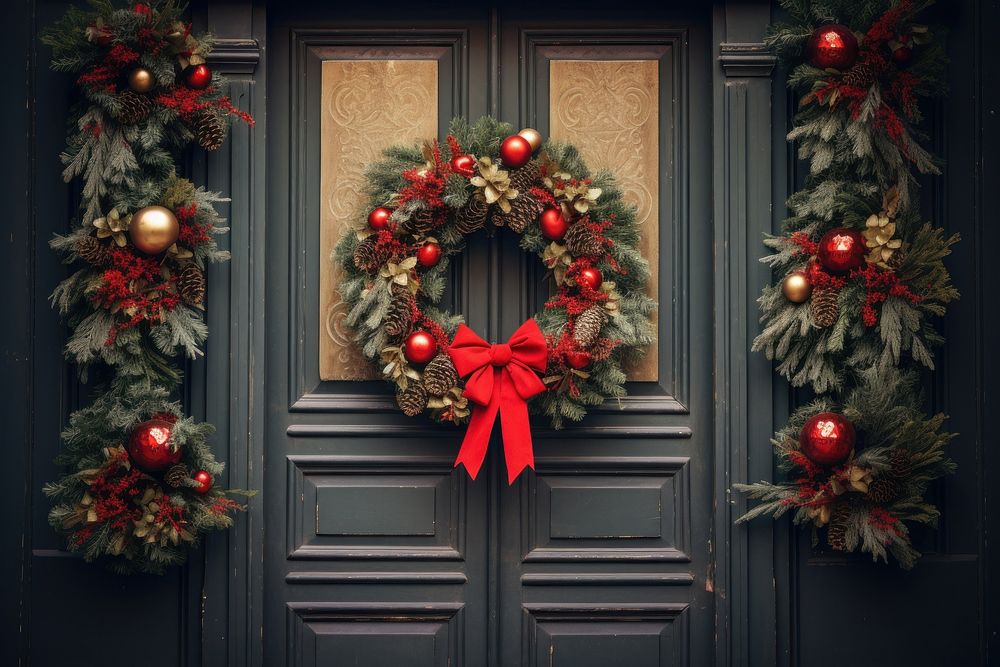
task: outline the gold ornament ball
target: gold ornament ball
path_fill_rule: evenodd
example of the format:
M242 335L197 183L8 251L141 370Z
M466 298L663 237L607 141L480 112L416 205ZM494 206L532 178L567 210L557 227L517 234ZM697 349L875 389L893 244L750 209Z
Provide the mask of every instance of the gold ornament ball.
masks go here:
M131 89L138 93L146 93L152 90L155 84L154 78L152 72L145 68L140 67L131 71L128 77L128 84Z
M165 251L176 242L179 234L179 226L176 216L168 209L161 206L149 206L139 210L132 216L128 229L130 238L134 246L142 252L151 255L155 255Z
M518 135L527 140L533 152L537 152L543 143L543 137L535 128L524 128L518 132Z
M786 276L782 284L782 289L783 293L788 300L794 303L802 303L809 299L813 287L804 271L793 271Z

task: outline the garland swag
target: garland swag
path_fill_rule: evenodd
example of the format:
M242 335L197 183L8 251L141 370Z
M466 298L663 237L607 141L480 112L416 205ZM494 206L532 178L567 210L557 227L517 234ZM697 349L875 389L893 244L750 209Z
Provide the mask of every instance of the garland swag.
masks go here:
M920 557L910 540L906 521L935 525L940 512L923 498L929 483L955 469L943 450L953 435L941 431L944 415L922 416L918 373L934 367L932 348L944 342L932 323L958 295L942 262L957 237L946 238L940 228L921 222L914 195L917 184L915 174L939 174L939 163L922 145L920 100L943 93L944 53L940 42L915 17L931 3L927 0L782 0L791 21L773 25L766 40L790 70L788 86L801 95L788 139L798 143L798 156L810 166L804 187L790 196L782 234L764 241L775 253L763 258L782 280L765 288L760 299L763 329L752 347L778 362L776 370L796 387L810 387L818 398L797 410L773 441L780 468L788 474L785 481L734 486L762 502L738 520L792 512L795 524L812 524L814 545L822 534L830 548L848 553L859 549L885 561L890 554L906 569Z
M229 255L218 247L214 236L228 231L213 205L226 200L177 175L179 152L193 142L210 151L222 145L231 117L253 125L252 117L236 109L224 92L227 82L204 64L212 39L193 35L180 6L171 0L116 9L110 0L93 0L91 12L72 7L42 38L53 52L52 69L75 74L79 98L72 108L67 146L62 155L65 181L82 179L81 214L73 231L50 242L76 270L58 286L50 299L71 329L64 353L86 379L88 367L100 364L94 401L71 415L57 462L69 467L69 473L43 488L54 504L48 517L52 526L66 535L69 550L81 553L86 560L103 559L116 571L161 573L166 566L182 563L202 534L231 526L231 513L242 507L213 483L223 469L207 443L213 427L185 416L175 396L182 380L176 356L197 357L208 332L202 317L206 263L225 261Z

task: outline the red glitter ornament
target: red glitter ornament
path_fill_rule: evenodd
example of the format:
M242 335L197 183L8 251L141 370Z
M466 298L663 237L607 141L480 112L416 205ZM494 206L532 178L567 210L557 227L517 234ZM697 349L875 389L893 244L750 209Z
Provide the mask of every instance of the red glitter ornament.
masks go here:
M502 143L500 147L500 157L504 167L516 169L522 167L530 161L533 153L530 142L520 135L510 135Z
M204 470L198 470L192 477L197 484L197 486L191 488L195 493L202 494L206 493L211 489L214 480L211 474Z
M410 334L405 341L403 349L406 358L410 363L423 364L430 362L436 356L438 349L437 343L432 335L425 331L418 330Z
M416 255L418 263L425 268L429 268L437 265L441 256L441 247L436 242L426 242L417 251Z
M835 24L829 24L817 28L809 38L806 48L807 61L814 66L824 69L830 68L843 71L849 68L856 62L859 48L857 39L852 31L843 25Z
M456 156L450 160L449 164L453 172L461 175L467 178L471 178L476 173L476 160L474 156L465 154Z
M867 250L863 235L859 231L846 228L836 228L826 233L821 239L818 245L817 255L819 262L824 269L835 274L843 274L861 266L864 262Z
M565 356L567 364L572 368L580 371L590 365L592 361L592 357L590 353L583 351L569 351Z
M853 424L842 415L831 412L821 412L808 420L803 427L799 439L800 450L812 462L822 465L838 465L846 460L856 444L856 433Z
M576 282L580 285L585 286L594 290L598 290L603 282L603 277L600 271L593 267L585 267L579 271L576 277Z
M910 62L912 55L912 49L907 46L901 46L892 51L892 59L897 65L904 66Z
M204 64L199 64L188 67L184 72L185 81L188 87L196 89L204 89L211 83L212 73L209 67Z
M383 207L378 207L370 212L368 218L368 224L371 229L378 231L384 229L388 226L392 212L390 209Z
M172 435L173 424L163 419L152 419L138 425L133 431L129 439L127 450L132 461L137 467L147 472L159 471L179 462L182 454L181 450L172 448L170 444L170 439Z
M545 237L550 240L561 240L567 232L569 225L561 210L553 207L545 209L540 216L539 223L542 232Z

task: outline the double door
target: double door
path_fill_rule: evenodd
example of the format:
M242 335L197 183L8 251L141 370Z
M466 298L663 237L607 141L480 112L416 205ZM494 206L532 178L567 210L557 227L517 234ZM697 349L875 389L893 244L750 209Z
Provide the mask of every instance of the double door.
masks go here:
M264 648L266 665L703 665L714 661L715 605L712 590L712 339L710 15L708 11L536 5L323 4L288 3L268 8L268 203L266 281L266 368ZM497 429L486 466L476 481L452 467L462 433L398 414L388 386L376 379L351 346L336 292L338 274L328 254L346 222L360 211L364 164L390 144L444 135L451 117L489 114L579 146L593 169L612 168L640 213L644 250L653 268L657 342L644 361L630 369L629 397L592 410L584 422L554 432L543 419L533 423L536 468L507 486ZM486 338L502 341L546 300L548 285L537 258L523 254L509 230L475 234L454 267L446 302Z

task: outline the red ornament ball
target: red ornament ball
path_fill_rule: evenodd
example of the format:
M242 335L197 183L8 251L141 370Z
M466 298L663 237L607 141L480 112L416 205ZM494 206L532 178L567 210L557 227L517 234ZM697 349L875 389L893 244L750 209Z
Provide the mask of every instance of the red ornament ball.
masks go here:
M188 86L195 89L204 89L211 83L212 73L209 67L204 64L199 64L188 67L184 72L185 81Z
M405 341L403 349L404 355L409 363L421 364L425 364L431 361L437 355L438 348L436 340L426 331L418 330L410 334Z
M132 461L140 469L147 472L153 472L163 470L180 461L182 453L180 449L173 449L170 444L173 426L171 422L161 419L152 419L138 425L133 431L128 442L127 450Z
M388 226L392 212L390 209L383 207L378 207L370 212L368 218L368 224L371 229L378 231L384 229Z
M567 232L569 225L560 208L551 207L544 210L541 215L539 221L540 227L543 234L548 240L561 240Z
M821 412L808 420L803 427L799 439L800 450L812 462L822 465L838 465L847 459L856 443L856 433L853 424L842 415L831 412Z
M532 156L533 152L530 142L520 135L512 135L505 138L500 147L500 156L503 166L514 169L522 167L530 161Z
M867 251L866 245L863 235L859 231L846 228L836 228L826 233L819 242L817 257L822 267L829 272L837 274L843 274L861 266L864 262Z
M452 158L449 163L452 171L467 178L471 178L476 173L476 160L474 156L470 155L459 155Z
M581 370L589 366L592 361L592 357L590 353L583 351L570 351L565 354L567 364L572 368L577 370Z
M806 49L806 54L808 62L816 67L824 69L830 68L843 71L851 67L856 61L858 54L859 47L857 39L852 31L843 25L835 24L829 24L817 28L809 38Z
M593 267L586 267L581 270L576 277L576 281L578 285L586 286L591 289L598 290L603 282L603 277L600 271Z
M197 486L191 488L195 493L202 494L207 493L212 487L214 481L211 474L204 470L198 470L192 477L197 484Z
M426 242L417 251L416 255L418 263L423 267L428 268L436 266L440 259L442 253L440 245L434 242Z
M907 46L901 46L892 51L892 59L897 65L904 66L908 64L912 57L912 49Z

